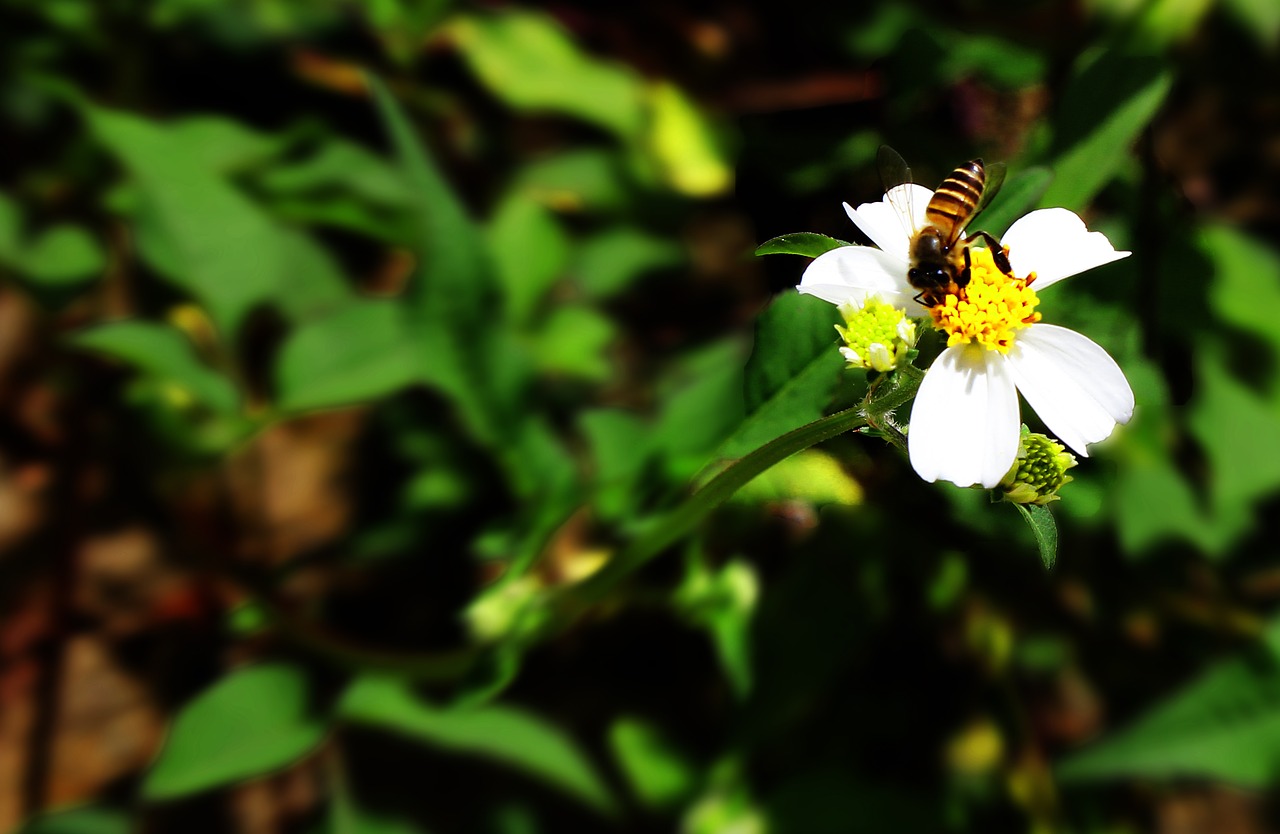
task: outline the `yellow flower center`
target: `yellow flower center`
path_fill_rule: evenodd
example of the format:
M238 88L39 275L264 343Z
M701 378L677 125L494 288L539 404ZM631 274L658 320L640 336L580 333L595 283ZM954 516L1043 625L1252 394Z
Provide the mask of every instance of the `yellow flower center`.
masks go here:
M948 347L975 342L987 348L1007 353L1013 344L1016 331L1039 321L1042 315L1034 310L1040 301L1029 285L1034 280L1035 272L1024 279L1010 277L997 269L990 250L975 247L970 249L970 280L957 294L948 294L944 302L929 309L935 327L948 333Z

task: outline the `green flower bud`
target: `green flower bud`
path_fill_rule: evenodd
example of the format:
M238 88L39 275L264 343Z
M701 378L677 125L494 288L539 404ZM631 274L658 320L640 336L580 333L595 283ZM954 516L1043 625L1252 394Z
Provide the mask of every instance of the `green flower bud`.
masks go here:
M1004 499L1016 503L1044 505L1059 499L1058 490L1073 479L1065 471L1077 465L1077 460L1063 445L1042 434L1031 432L1023 425L1018 455L1014 465L998 486L1004 491Z
M887 372L894 369L905 360L907 353L914 345L917 337L915 323L901 310L873 296L867 299L860 305L847 301L838 308L846 324L835 326L845 344L839 350L848 362L848 367Z

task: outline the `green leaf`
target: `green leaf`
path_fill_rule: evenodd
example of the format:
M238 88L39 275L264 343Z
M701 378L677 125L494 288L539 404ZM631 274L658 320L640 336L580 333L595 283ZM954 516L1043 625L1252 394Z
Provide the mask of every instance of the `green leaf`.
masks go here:
M71 342L81 347L125 361L165 384L175 386L213 410L223 414L234 414L240 410L240 396L232 382L201 361L189 339L177 329L170 326L137 320L110 322L75 334Z
M709 197L722 193L733 186L734 174L732 164L715 125L677 86L666 82L658 82L649 89L649 107L650 111L648 145L666 184L681 193L693 197Z
M533 359L539 370L555 375L564 375L600 382L612 376L612 365L605 352L615 335L615 327L610 319L594 309L579 304L556 308L536 335L533 347Z
M840 247L853 245L847 242L816 233L801 232L781 235L762 243L755 251L755 255L782 254L792 254L815 258L824 253Z
M100 246L93 237L82 229L68 225L52 226L30 243L22 240L22 212L17 203L0 193L0 262L38 284L54 287L67 286L95 277L105 267L105 257Z
M717 457L734 458L799 426L819 418L831 399L845 363L837 349L837 335L833 326L841 320L835 306L815 297L784 291L757 320L754 349L745 366L743 378L745 418L717 450Z
M743 700L750 694L753 682L752 623L760 593L760 577L751 564L742 560L732 560L718 570L710 566L700 551L691 548L685 579L676 594L675 600L685 617L709 633L715 646L718 658L737 696Z
M1275 785L1280 779L1280 621L1271 622L1262 640L1242 655L1213 666L1192 683L1136 719L1132 724L1065 760L1057 769L1060 780L1074 782L1134 777L1165 779L1192 777L1210 778L1259 789Z
M582 51L550 16L537 12L512 11L487 15L473 15L458 19L450 29L465 61L483 84L515 110L558 112L593 123L624 138L636 137L643 125L642 89L639 78L627 67L591 57Z
M619 225L606 230L590 238L581 245L572 272L578 285L588 297L599 299L606 298L626 289L637 279L652 271L673 267L683 262L684 254L680 246L666 238L647 233L630 225Z
M1015 177L1007 181L989 208L983 211L970 226L971 230L981 229L990 232L998 238L1004 234L1012 224L1035 206L1053 181L1053 174L1048 168L1034 167L1023 171Z
M685 481L708 463L716 449L742 422L744 416L742 386L743 346L736 340L722 340L684 357L659 385L660 408L652 434L654 447L669 477L676 482Z
M416 345L407 327L403 310L396 300L361 300L350 303L328 316L305 323L291 332L281 348L274 368L279 409L288 412L335 407L380 398L418 380L420 364Z
M366 676L357 679L345 693L338 707L339 715L350 722L381 728L450 752L486 758L522 771L600 811L611 812L614 799L590 762L569 737L537 716L516 708L496 705L480 706L449 710L423 701L400 681Z
M552 209L563 212L597 212L618 211L630 205L633 184L619 152L600 148L585 148L565 152L531 162L523 167L517 176L516 186Z
M1014 505L1031 529L1037 545L1039 553L1045 568L1050 570L1054 565L1056 560L1058 541L1058 535L1056 523L1050 510L1044 506L1015 503Z
M1231 14L1236 17L1243 30L1253 35L1264 48L1271 50L1272 54L1280 43L1280 5L1268 0L1225 0L1223 6Z
M289 141L286 137L274 136L250 129L237 122L217 116L193 116L169 125L170 137L173 144L189 150L199 161L199 167L218 173L229 173L241 170L261 162L280 152Z
M1195 251L1201 258L1187 258L1201 268L1201 275L1212 274L1213 278L1206 286L1208 301L1215 315L1225 323L1242 329L1268 342L1276 353L1280 356L1280 329L1274 325L1280 318L1280 258L1273 247L1237 229L1220 225L1208 225L1195 231Z
M326 723L311 712L308 680L298 668L283 664L265 664L234 670L179 711L171 727L163 750L142 784L143 797L153 800L172 799L264 775L285 768L315 749L327 733Z
M480 335L491 331L495 321L501 319L501 301L492 264L480 229L473 223L419 141L400 106L379 79L369 75L368 83L399 160L402 175L414 199L412 209L416 225L420 272L406 294L412 329L420 339L424 378L454 399L467 425L484 443L499 445L502 436L494 406L496 381L506 379L499 349L503 339Z
M624 717L614 722L609 731L609 745L618 764L633 792L647 808L671 808L689 796L696 785L697 775L695 770L673 747L654 726L638 718Z
M337 301L348 295L345 286L330 273L298 269L295 257L301 244L294 232L275 225L257 206L212 168L207 150L181 142L182 128L157 124L135 116L98 108L85 108L89 122L98 139L119 158L134 180L141 200L139 237L144 253L159 254L153 264L171 280L203 302L221 331L232 337L249 311L263 302L277 301L294 310Z
M403 207L411 202L412 196L404 181L386 160L359 145L333 137L309 156L292 164L276 165L256 179L257 184L266 191L277 194L305 194L313 197L319 193L337 191L374 204L390 207Z
M1054 179L1041 200L1041 206L1063 206L1078 211L1083 209L1129 158L1132 144L1162 104L1172 84L1173 75L1160 59L1128 56L1116 51L1106 51L1099 55L1072 79L1064 92L1057 123L1059 131L1054 140Z
M798 501L819 505L855 505L862 501L862 487L842 468L836 459L818 450L810 449L796 454L762 473L738 492L734 500L747 503Z
M644 497L636 483L652 453L652 444L648 425L636 415L626 411L611 409L596 409L583 412L578 420L591 452L592 470L593 506L604 519L620 519L626 517L628 511L638 507Z
M120 810L97 805L90 805L70 809L43 813L29 820L17 830L14 834L130 834L136 829L130 815Z
M508 196L498 207L488 229L488 237L498 277L505 289L507 310L513 322L524 322L557 279L562 276L569 257L569 242L566 234L553 214L541 204L526 194L517 191Z
M38 283L49 286L68 285L96 277L105 266L105 257L100 246L90 235L80 228L64 225L51 228L31 243L21 255L18 270Z

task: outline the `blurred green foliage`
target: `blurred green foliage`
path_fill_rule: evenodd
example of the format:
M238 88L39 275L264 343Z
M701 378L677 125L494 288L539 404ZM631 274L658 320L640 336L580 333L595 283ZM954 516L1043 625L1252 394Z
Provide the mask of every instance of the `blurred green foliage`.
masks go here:
M0 387L13 408L0 429L4 465L41 460L57 472L49 522L0 558L6 618L46 581L74 586L76 536L145 523L201 602L187 627L156 617L142 637L111 644L124 657L149 640L184 659L141 673L170 727L154 759L54 805L56 772L28 747L26 787L0 787L23 834L241 830L229 807L244 788L307 773L317 796L278 830L361 833L610 831L761 832L1167 831L1175 802L1236 785L1258 791L1249 830L1270 830L1280 754L1275 517L1280 487L1280 176L1276 161L1280 12L1271 0L964 4L964 15L925 1L810 10L721 4L632 8L329 0L0 0L0 100L6 148L0 191L0 308L33 309L17 350L0 344ZM902 151L926 186L975 154L1008 162L1010 178L983 221L995 233L1035 206L1066 205L1135 256L1055 289L1045 318L1088 334L1119 360L1138 395L1136 419L1081 464L1052 510L991 505L982 493L920 483L894 449L871 434L841 433L732 490L716 479L757 448L858 402L866 383L836 353L832 306L791 292L809 258L856 236L839 205L879 199L873 156L883 141ZM271 515L321 476L268 477L299 435L334 454L341 507L309 506L302 521ZM57 400L57 432L28 426L37 395ZM106 625L62 611L53 643Z

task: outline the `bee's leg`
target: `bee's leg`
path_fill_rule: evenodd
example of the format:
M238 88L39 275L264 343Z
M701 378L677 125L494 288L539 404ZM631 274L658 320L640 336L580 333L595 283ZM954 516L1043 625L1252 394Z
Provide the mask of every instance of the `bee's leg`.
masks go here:
M977 231L963 240L966 244L976 239L982 239L987 245L991 252L997 268L1006 275L1014 277L1012 268L1002 245L993 235L984 231ZM968 254L966 249L966 266L968 263Z
M923 297L925 295L925 291L921 291L913 297L913 301L920 304L925 307L932 306L926 302Z
M963 248L963 253L964 269L957 275L956 284L959 288L965 288L970 281L971 275L971 261L968 247Z

